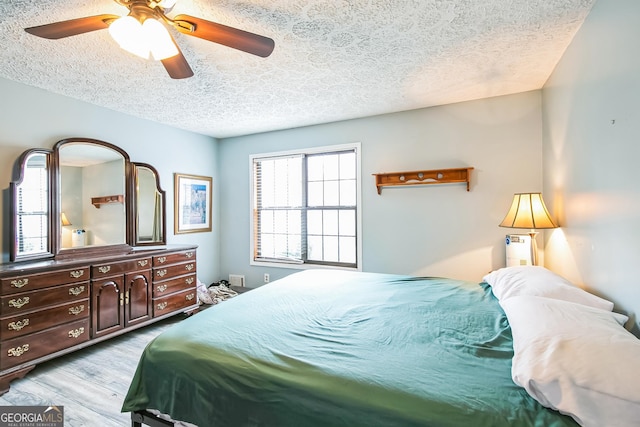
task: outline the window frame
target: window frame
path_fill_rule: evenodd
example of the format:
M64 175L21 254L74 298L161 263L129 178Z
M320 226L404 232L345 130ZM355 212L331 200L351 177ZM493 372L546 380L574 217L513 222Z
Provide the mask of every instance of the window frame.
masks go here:
M249 234L250 238L249 253L250 265L255 266L295 269L327 268L357 271L362 271L362 195L361 188L362 184L361 163L361 142L299 149L264 153L251 154L249 158L250 208ZM255 159L263 159L293 156L301 156L324 154L351 150L355 151L356 165L356 266L342 266L329 263L322 263L292 262L272 260L254 260L254 249L256 244L255 225L255 216L254 193L255 189L254 164ZM307 183L305 175L305 187Z

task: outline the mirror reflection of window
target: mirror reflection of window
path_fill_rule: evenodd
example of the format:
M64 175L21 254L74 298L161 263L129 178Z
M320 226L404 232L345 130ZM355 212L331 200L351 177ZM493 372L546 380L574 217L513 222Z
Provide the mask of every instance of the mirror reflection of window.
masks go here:
M40 253L48 251L48 181L47 156L41 152L29 156L24 169L23 180L17 188L17 252L20 256Z

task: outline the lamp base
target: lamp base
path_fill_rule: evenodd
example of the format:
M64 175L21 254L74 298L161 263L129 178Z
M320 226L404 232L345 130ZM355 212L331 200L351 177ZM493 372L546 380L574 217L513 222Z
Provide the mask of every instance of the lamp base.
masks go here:
M537 264L538 266L538 252L536 236L538 235L538 232L532 230L528 233L531 237L531 253L532 265L536 266Z

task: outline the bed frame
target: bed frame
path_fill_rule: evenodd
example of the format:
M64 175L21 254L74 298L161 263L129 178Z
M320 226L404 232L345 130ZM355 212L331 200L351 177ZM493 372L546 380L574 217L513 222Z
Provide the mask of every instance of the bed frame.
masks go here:
M145 410L131 412L131 427L143 427L143 425L151 427L173 427L175 426L174 422L160 418L156 415L152 413Z

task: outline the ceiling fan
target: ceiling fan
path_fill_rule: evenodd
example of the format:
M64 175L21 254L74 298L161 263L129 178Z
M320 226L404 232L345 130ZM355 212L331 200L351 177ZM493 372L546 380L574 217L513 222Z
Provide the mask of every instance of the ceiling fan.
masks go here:
M58 39L107 28L111 35L122 48L144 58L152 58L161 61L169 75L176 80L193 76L193 72L174 39L167 30L166 25L172 26L179 32L233 48L265 58L271 54L275 46L274 41L270 38L184 14L169 18L166 14L171 11L177 0L113 0L117 3L129 9L129 15L121 17L117 15L105 14L80 18L32 27L24 29L30 34L49 39Z

